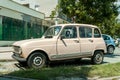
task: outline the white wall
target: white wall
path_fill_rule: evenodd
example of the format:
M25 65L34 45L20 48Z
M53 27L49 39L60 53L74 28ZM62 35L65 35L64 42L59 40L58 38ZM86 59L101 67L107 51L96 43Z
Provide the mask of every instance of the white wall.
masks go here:
M36 9L39 11L45 13L45 16L48 17L50 16L52 9L53 11L56 6L58 2L58 0L12 0L17 2L23 4L25 4L29 3L30 8L35 9L35 5L39 5L40 6Z
M29 0L12 0L21 4L27 4Z
M21 5L10 0L0 0L0 7L3 7L5 9L9 9L12 13L11 14L14 12L18 13L16 12L21 13L22 13L36 17L41 18L39 19L44 19L45 15L42 13L38 12L26 7L22 6ZM2 11L0 13L2 16L2 14L8 16L7 15L9 16L10 13L6 10ZM3 10L3 9L2 8L2 10ZM4 14L4 13L5 13L6 14ZM14 18L14 15L13 16Z

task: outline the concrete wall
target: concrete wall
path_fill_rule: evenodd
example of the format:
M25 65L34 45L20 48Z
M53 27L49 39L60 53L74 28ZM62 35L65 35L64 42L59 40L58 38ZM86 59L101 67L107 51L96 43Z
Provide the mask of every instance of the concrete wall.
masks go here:
M45 16L44 13L41 13L26 7L19 4L13 1L9 0L0 0L0 7L4 7L9 9L12 10L13 10L17 12L26 14L32 16L42 19L44 19ZM7 16L9 12L3 12L6 13ZM13 14L13 16L14 16L14 15Z
M1 7L0 14L1 15L13 18L23 20L23 19L22 15L24 14L14 11L15 10L11 10L7 8Z
M15 1L21 4L29 4L29 7L33 9L37 10L43 13L45 13L45 16L48 17L50 16L52 10L54 10L54 9L58 3L58 0L12 0ZM38 6L36 9L35 6L38 5Z

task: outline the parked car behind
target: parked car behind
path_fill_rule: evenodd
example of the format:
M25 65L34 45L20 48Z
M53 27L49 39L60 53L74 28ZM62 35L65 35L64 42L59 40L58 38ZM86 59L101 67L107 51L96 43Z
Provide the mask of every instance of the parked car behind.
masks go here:
M16 42L13 44L14 54L11 56L15 59L20 63L25 63L30 67L36 68L40 68L44 66L47 62L59 60L59 61L62 60L76 59L87 58L91 58L92 63L95 64L100 64L103 62L104 54L104 53L108 52L106 50L106 46L104 41L102 37L100 29L97 26L85 24L59 24L49 27L48 29L45 33L42 38L25 40Z
M108 53L113 54L115 49L115 41L111 36L106 34L102 34L104 40L106 44L107 52Z
M115 42L116 46L119 47L120 47L120 38L117 38Z

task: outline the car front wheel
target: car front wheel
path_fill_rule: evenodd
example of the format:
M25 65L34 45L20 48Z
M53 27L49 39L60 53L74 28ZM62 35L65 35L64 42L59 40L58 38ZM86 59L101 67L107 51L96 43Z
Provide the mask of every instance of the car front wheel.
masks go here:
M103 61L104 55L103 57L103 52L101 51L96 51L91 59L93 64L101 64Z
M39 52L36 52L31 55L30 56L28 59L27 63L30 68L40 68L44 66L46 62L46 58L43 54Z

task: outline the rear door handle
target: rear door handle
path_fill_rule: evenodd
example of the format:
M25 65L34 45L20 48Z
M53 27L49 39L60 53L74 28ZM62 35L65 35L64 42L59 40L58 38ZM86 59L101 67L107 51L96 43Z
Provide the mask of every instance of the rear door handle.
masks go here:
M74 42L79 43L79 40L74 40Z
M89 39L90 42L93 42L93 40Z

